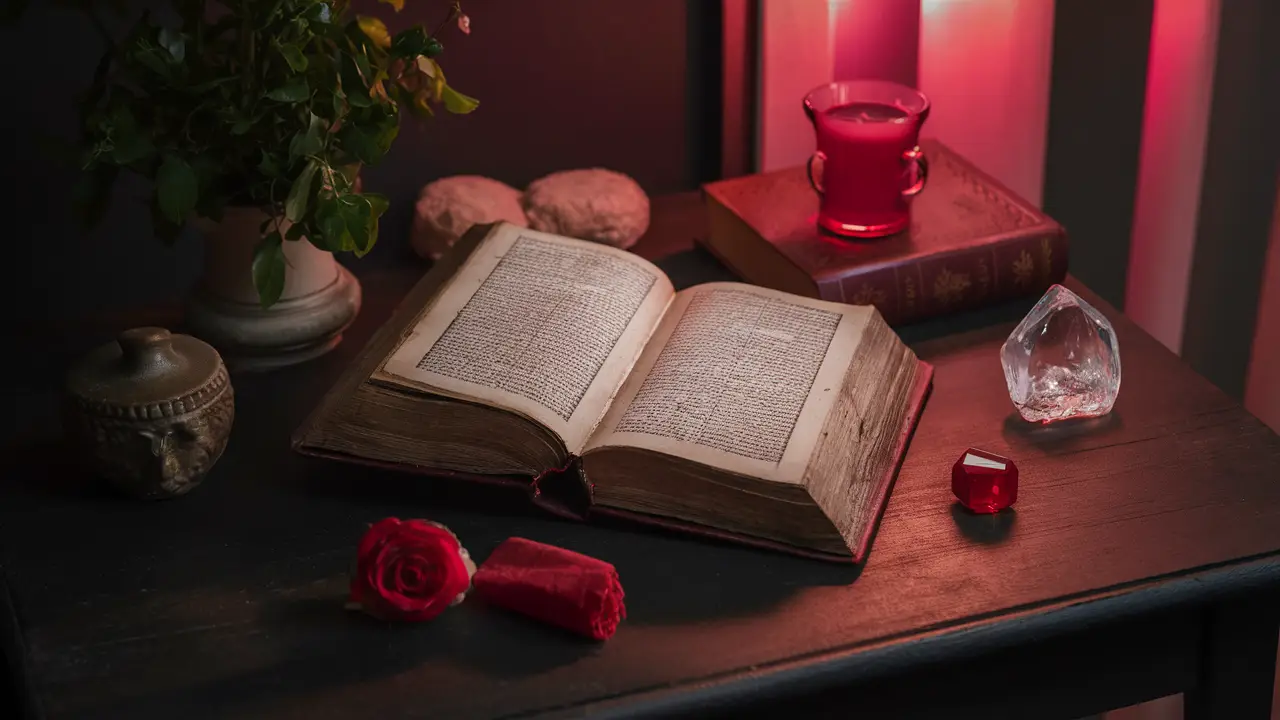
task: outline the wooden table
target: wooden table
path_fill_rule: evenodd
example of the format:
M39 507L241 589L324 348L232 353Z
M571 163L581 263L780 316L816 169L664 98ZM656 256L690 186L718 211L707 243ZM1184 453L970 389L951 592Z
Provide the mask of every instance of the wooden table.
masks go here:
M697 715L701 716L966 717L1071 718L1185 690L1189 718L1268 718L1280 615L1280 439L1133 324L1086 292L1116 323L1124 364L1123 388L1113 416L1090 424L1042 428L1020 422L1006 396L996 350L1030 301L902 330L905 338L937 368L936 382L865 568L858 569L655 533L582 526L533 514L518 497L494 497L463 486L298 457L286 447L290 433L419 273L420 266L365 274L366 309L337 352L299 368L236 379L238 414L229 449L204 486L182 500L147 505L120 499L72 469L58 444L53 412L57 378L67 357L110 335L102 327L48 340L39 385L9 383L11 432L0 493L0 541L6 585L2 635L31 713L60 718L269 718ZM389 627L342 609L353 548L366 524L388 515L430 517L450 525L480 560L507 536L519 535L585 552L616 564L626 588L629 617L613 640L597 646L470 602L425 625ZM1014 457L1023 484L1015 511L977 518L958 509L949 492L949 466L971 444ZM658 202L653 231L640 250L662 261L679 284L724 277L724 270L688 244L702 226L695 198L684 196ZM165 320L143 313L111 321L115 325Z

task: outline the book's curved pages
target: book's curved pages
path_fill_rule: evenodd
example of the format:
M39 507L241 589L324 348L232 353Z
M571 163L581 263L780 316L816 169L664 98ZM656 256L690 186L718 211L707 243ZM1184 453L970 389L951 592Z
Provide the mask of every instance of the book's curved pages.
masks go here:
M707 283L677 292L658 267L625 251L502 224L474 228L411 292L397 312L294 436L294 446L301 452L478 481L528 486L537 503L563 516L612 517L668 526L829 559L862 560L929 387L931 368L918 360L871 307L826 302L736 283Z

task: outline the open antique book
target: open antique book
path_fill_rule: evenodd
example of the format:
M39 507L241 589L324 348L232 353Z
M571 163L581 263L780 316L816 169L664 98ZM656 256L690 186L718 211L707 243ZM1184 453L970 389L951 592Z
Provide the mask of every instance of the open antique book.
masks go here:
M832 559L861 560L926 396L931 373L872 308L830 303L737 283L708 283L677 292L660 268L629 252L500 223L473 228L422 280L294 437L299 452L441 475L527 485L536 503L563 515L624 517Z

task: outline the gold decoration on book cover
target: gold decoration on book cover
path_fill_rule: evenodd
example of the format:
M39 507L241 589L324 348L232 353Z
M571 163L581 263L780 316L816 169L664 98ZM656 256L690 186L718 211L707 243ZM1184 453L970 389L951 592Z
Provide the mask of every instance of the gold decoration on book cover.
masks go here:
M934 294L939 303L946 307L952 305L963 299L966 292L972 284L968 273L956 273L944 267L935 279L934 286Z
M1020 254L1012 263L1012 269L1015 285L1020 289L1026 289L1030 284L1034 275L1035 265L1030 253L1024 248Z
M867 283L863 283L848 300L849 303L855 305L873 305L881 309L887 302L888 298L887 294L882 289L873 287Z

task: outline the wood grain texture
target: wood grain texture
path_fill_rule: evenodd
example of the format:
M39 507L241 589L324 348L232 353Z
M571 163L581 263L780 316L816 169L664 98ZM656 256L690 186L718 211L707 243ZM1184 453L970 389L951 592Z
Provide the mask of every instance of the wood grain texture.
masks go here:
M75 469L57 444L54 372L44 385L5 389L24 401L7 412L24 429L7 439L0 469L0 556L25 648L26 685L50 717L472 717L575 713L659 696L675 708L720 686L733 697L866 686L892 669L927 668L942 660L959 663L1050 638L1101 632L1101 618L1119 621L1280 582L1280 439L1148 336L1078 284L1071 286L1115 321L1126 373L1114 415L1087 425L1031 427L1018 420L1005 392L996 350L1029 301L904 329L903 336L935 370L934 386L863 571L709 542L558 521L526 509L524 496L296 456L288 438L421 272L420 268L365 280L366 307L336 353L282 373L236 377L237 420L227 452L198 491L174 503L142 504L117 498ZM509 536L521 536L583 552L616 564L627 592L628 619L609 643L595 646L470 601L426 625L393 628L341 610L353 548L367 524L387 515L428 517L449 525L479 560ZM1019 464L1022 485L1015 511L979 518L957 508L949 493L949 466L970 445L1010 456ZM663 247L663 268L687 280L723 278L723 270L672 238L698 233L695 198L673 201L653 225L672 234L642 242L641 249ZM1154 691L1188 674L1185 664L1172 663L1145 686ZM77 348L87 335L50 341L50 348Z

